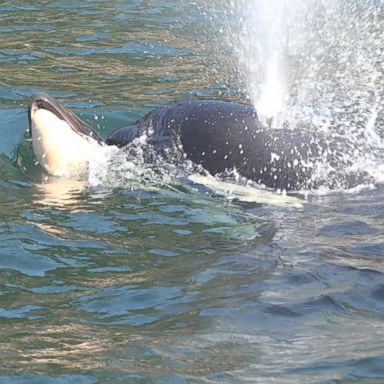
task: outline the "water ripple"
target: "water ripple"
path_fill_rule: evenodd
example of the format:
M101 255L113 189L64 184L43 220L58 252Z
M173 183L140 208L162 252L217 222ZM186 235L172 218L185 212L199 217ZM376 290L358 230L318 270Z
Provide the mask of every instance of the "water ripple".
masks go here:
M384 251L383 242L384 189L380 184L353 191L309 195L303 201L303 209L286 209L273 206L236 203L197 192L163 188L153 191L136 181L135 188L123 178L119 185L111 174L113 183L89 186L83 182L49 179L35 164L29 141L23 140L28 125L26 111L29 95L43 88L62 100L105 136L116 128L136 121L165 100L195 97L243 98L240 76L234 70L231 48L221 42L227 25L212 25L218 19L230 21L230 2L118 1L38 1L0 4L0 35L2 39L0 79L0 290L1 357L0 383L87 383L122 382L147 383L310 383L383 382ZM369 81L370 93L362 93L359 101L377 103L377 124L381 130L382 94L372 86L380 81L380 76ZM342 129L347 129L345 117L355 113L355 104L340 112L342 101L316 107L319 111L331 105L333 116L341 119ZM340 81L330 83L324 67L318 68L327 89L346 84ZM306 59L294 54L290 59L298 74ZM381 40L377 39L374 52L364 44L368 59L380 54ZM344 30L345 18L340 16L337 28L323 38L329 38ZM351 32L364 26L364 18L345 27ZM313 87L301 89L303 95L318 96ZM328 61L337 50L329 50L324 53ZM369 4L353 4L354 11ZM214 8L224 12L217 15L208 12ZM354 54L349 63L363 58ZM321 48L313 35L314 46ZM292 10L301 2L292 2ZM329 75L338 77L340 70ZM365 36L376 28L365 30ZM300 81L305 71L293 82ZM328 25L334 18L324 19Z

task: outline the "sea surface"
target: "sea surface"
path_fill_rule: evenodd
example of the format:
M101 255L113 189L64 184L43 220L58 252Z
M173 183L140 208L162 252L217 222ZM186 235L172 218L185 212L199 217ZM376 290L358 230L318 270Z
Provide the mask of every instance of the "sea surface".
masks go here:
M29 1L1 1L0 7L0 383L92 384L97 383L384 383L384 185L378 178L351 190L324 190L295 194L302 203L302 208L237 201L188 186L149 185L146 170L133 179L129 165L116 171L101 162L90 180L64 180L48 178L35 162L28 138L27 106L30 96L37 91L47 91L71 108L105 137L116 128L132 123L166 101L193 98L211 98L242 101L247 100L232 60L220 42L223 27L201 2L149 0ZM384 98L382 84L377 96Z

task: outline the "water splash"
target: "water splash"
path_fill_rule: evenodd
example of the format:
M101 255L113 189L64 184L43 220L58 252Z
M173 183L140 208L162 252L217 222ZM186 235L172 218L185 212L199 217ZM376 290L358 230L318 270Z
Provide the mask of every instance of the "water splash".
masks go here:
M383 54L381 32L384 25L382 1L347 2L340 0L238 0L229 2L229 9L225 13L225 23L228 29L224 35L236 59L250 98L258 108L261 115L269 116L298 104L315 104L340 100L346 100L372 105L372 97L383 78ZM213 11L220 14L222 10L217 9Z
M240 0L231 4L235 7L239 24L240 33L231 36L237 36L235 50L241 71L246 73L249 96L261 115L267 118L275 116L284 109L286 98L286 81L284 71L283 55L286 42L284 23L284 18L286 11L286 0L264 0L254 1Z
M313 162L314 171L308 187L324 185L334 188L348 188L360 180L364 183L383 182L384 146L383 142L384 124L384 51L382 41L382 31L384 27L384 10L382 0L347 1L341 0L233 0L209 6L214 22L220 24L220 36L230 52L248 97L255 106L262 121L271 128L309 130L321 133L324 157Z
M160 188L173 189L179 179L185 178L185 172L191 171L187 169L189 162L184 161L183 155L176 144L160 150L148 143L148 136L145 134L135 139L122 150L114 146L107 146L101 147L96 156L90 159L89 164L89 169L88 182L90 186L95 187L118 188L122 187L134 190L138 189L157 190Z

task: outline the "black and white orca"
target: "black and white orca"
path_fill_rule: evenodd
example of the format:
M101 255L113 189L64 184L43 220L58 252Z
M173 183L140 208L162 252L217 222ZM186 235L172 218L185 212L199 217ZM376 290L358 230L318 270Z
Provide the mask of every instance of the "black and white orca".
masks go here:
M97 147L109 145L117 146L123 150L135 139L143 135L147 135L147 145L159 150L176 145L181 148L184 157L201 166L213 175L234 169L242 176L271 188L289 190L301 188L307 184L312 172L311 160L322 155L322 148L316 135L302 130L271 129L261 124L254 106L239 103L213 100L191 100L169 103L158 108L134 125L118 129L104 140L97 132L61 103L46 93L38 93L32 96L28 111L31 137L34 153L37 160L47 173L56 176L66 176L79 172L79 168L86 168L89 159Z

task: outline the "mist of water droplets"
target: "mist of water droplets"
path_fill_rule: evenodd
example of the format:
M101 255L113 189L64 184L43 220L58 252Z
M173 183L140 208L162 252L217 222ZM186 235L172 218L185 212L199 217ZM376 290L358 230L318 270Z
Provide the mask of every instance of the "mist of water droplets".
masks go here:
M207 7L207 12L220 31L221 42L232 55L243 88L258 111L259 117L272 128L315 129L323 134L329 146L338 147L332 157L334 161L330 162L328 157L316 162L313 178L330 179L330 186L344 188L349 175L367 173L369 181L384 182L383 166L384 156L384 42L381 34L384 29L384 2L380 0L347 1L343 0L230 0L216 2Z

